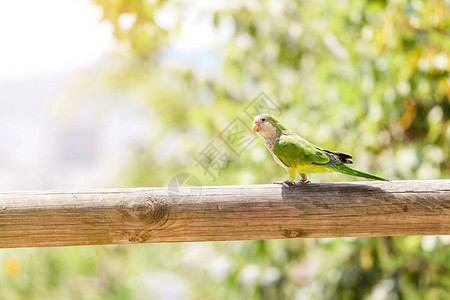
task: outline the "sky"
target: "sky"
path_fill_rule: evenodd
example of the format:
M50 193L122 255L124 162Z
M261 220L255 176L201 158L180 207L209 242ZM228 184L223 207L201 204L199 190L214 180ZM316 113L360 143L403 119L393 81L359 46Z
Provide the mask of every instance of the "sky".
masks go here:
M110 147L121 143L130 134L117 129L114 119L122 118L121 122L130 119L127 106L118 117L116 112L103 124L97 121L96 108L104 96L86 91L78 81L81 74L94 72L104 56L113 51L115 44L111 25L106 22L99 22L101 11L87 0L17 0L0 2L0 190L20 190L100 187L112 181L111 177L106 178L106 174L112 174L111 168L117 167L113 162L123 155L125 147Z
M100 58L114 49L116 42L112 34L113 30L112 25L107 22L99 22L101 15L101 9L87 0L17 0L13 1L1 1L0 8L0 79L22 79L44 75L71 72L81 68L95 64ZM216 33L204 13L224 4L222 0L204 2L199 0L189 2L188 8L183 14L182 31L179 37L168 51L166 56L174 63L191 64L203 66L210 71L217 68L217 59L210 55L215 43L228 40L233 32L226 27ZM161 26L170 28L175 14L169 7L157 14L156 21ZM207 64L197 58L204 57L205 51L209 58ZM125 14L122 19L126 22L129 18Z
M114 39L112 33L112 26L105 22L98 23L101 16L101 10L86 0L17 0L13 1L1 1L0 8L0 79L21 79L63 72L68 72L91 65L97 61L114 46Z
M101 9L87 0L17 0L0 2L0 190L22 190L113 187L123 167L132 157L134 146L149 135L147 107L140 107L131 99L134 95L114 94L95 89L96 85L101 86L102 70L118 47L114 37L112 25L105 21L101 22ZM190 2L187 10L183 12L182 31L180 36L160 59L170 64L193 66L212 73L217 69L219 62L217 55L213 53L214 41L224 41L232 35L229 29L215 33L205 12L221 4L221 0L205 3L196 0ZM174 13L169 9L159 14L158 21L161 25L170 27ZM124 26L131 26L134 19L123 16ZM80 82L80 78L88 80L93 88L88 89Z

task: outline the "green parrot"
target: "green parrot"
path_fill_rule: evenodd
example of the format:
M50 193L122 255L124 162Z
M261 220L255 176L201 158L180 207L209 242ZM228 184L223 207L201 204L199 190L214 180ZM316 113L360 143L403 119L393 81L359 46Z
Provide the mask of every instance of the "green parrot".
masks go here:
M283 167L289 173L289 179L285 181L274 181L271 183L282 184L287 187L294 185L298 185L301 183L311 183L307 179L307 173L335 172L376 180L388 181L383 178L351 168L346 164L352 164L352 156L343 153L325 150L318 147L289 130L278 121L274 116L267 114L262 114L255 117L253 124L253 131L259 133L264 139L264 143L266 147L272 155L276 163ZM296 174L300 174L301 180L295 182Z

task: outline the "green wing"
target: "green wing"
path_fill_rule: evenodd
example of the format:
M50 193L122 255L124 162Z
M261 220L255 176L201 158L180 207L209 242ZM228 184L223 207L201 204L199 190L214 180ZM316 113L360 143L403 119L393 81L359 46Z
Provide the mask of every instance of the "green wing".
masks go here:
M306 140L291 132L286 132L280 136L280 137L275 143L273 149L274 154L287 166L294 168L303 165L318 165L327 166L334 165L351 164L351 156L343 153L330 151L319 148Z
M285 133L281 135L279 139L275 143L273 149L274 154L288 167L294 168L301 165L322 164L326 164L330 162L330 158L325 154L325 152L313 145L313 144L294 134Z

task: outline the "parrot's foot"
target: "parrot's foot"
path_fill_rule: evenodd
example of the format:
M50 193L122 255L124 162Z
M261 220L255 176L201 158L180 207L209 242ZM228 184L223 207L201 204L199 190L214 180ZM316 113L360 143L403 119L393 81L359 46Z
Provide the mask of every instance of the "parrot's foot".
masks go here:
M303 184L307 184L312 182L308 180L300 179L302 180L299 180L294 183L296 185L294 186L299 186Z
M272 184L280 184L287 188L291 188L290 187L295 185L295 183L294 182L289 180L284 180L286 181L272 181Z

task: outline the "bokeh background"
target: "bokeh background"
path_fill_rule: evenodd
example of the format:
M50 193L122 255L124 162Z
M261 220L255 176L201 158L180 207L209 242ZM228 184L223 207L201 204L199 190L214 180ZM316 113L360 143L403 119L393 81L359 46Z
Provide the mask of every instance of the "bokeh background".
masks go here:
M163 186L182 171L194 174L203 185L258 184L286 178L284 170L275 164L260 139L251 139L235 153L222 137L236 118L251 126L245 113L247 107L262 95L276 104L277 113L286 126L322 147L354 154L356 167L392 179L429 179L450 178L450 4L449 0L379 1L278 1L78 0L19 0L0 3L0 190L76 189L120 187ZM319 239L76 247L0 250L0 293L2 299L417 299L447 299L450 288L450 236L445 236ZM344 175L324 174L310 176L314 182L357 180ZM205 149L212 146L218 155L204 160Z

